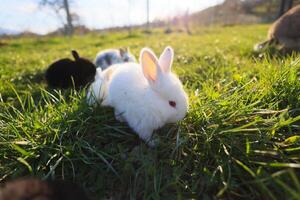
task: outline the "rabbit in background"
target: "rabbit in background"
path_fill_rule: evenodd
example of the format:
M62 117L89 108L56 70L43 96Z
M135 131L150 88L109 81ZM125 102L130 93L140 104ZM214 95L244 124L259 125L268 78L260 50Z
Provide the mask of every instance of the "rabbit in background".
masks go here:
M87 200L89 199L86 194L84 190L76 184L71 182L65 181L53 180L55 181L43 181L36 178L22 178L11 181L7 182L4 186L0 188L0 200Z
M76 88L84 87L85 86L94 80L96 72L96 67L92 62L87 59L80 57L76 50L74 50L71 52L75 60L74 61L68 58L61 59L51 64L48 68L46 72L46 79L49 86L53 88L60 88L64 89L71 88L73 85Z
M112 66L100 73L97 80L90 87L87 97L89 105L101 104L103 106L110 106L114 108L115 115L116 119L122 122L127 122L130 127L150 146L154 146L156 143L152 138L153 131L163 126L167 123L174 123L184 118L188 109L188 97L184 90L181 82L177 76L171 70L174 53L172 47L166 47L158 59L150 49L146 48L142 49L140 54L139 63L130 63L116 64Z
M94 62L96 66L101 68L103 70L114 64L128 62L136 62L136 61L135 57L131 54L129 48L122 48L118 49L110 49L104 50L99 52L96 57Z
M299 51L300 49L300 5L298 5L291 9L274 22L269 29L268 34L268 39L265 41L254 46L254 51L258 51L270 45L276 45L278 44L282 46L282 52Z

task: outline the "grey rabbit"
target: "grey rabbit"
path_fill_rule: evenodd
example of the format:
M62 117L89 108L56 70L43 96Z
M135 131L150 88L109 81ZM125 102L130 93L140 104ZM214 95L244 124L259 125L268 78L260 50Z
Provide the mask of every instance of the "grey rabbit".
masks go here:
M135 57L131 54L128 48L121 48L119 49L109 49L98 52L94 62L96 66L101 68L103 70L114 64L120 63L131 62L136 62L136 61Z

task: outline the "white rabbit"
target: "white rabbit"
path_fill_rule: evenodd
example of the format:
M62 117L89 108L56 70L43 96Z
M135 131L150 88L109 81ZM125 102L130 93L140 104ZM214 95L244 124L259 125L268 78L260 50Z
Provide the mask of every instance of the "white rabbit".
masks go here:
M115 67L109 67L109 69L105 70L102 72L101 68L97 68L95 78L95 80L90 86L87 93L87 102L90 106L103 105L107 105L103 103L106 98L105 98L107 95L107 89L108 83L110 76L109 76L114 68Z
M94 62L96 66L102 68L102 70L104 70L110 66L114 64L128 62L136 62L136 61L135 57L131 54L128 48L122 49L124 48L119 48L121 49L110 49L104 50L99 52L96 57Z
M129 63L117 64L110 67L101 74L103 80L105 80L104 95L100 97L96 95L100 91L95 91L97 100L102 99L101 105L114 107L116 119L120 121L126 121L131 128L146 142L151 146L155 145L155 141L151 140L153 131L161 127L167 123L174 123L184 118L188 109L188 98L179 79L175 74L171 72L171 68L173 59L173 49L170 47L166 47L158 60L155 55L150 49L146 48L142 49L140 56L140 64L134 63ZM92 86L92 91L96 88Z

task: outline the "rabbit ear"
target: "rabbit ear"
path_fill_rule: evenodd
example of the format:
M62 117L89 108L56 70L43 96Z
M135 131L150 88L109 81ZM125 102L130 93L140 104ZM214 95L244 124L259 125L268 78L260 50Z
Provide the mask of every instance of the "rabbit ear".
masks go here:
M159 66L157 57L155 55L150 49L146 48L145 48L141 50L140 57L140 63L142 67L145 78L152 83L156 81L158 77L158 74L161 73L161 70Z
M163 72L167 73L171 71L171 68L173 60L174 53L173 49L169 46L167 47L166 47L161 55L160 54L159 60L159 64Z
M123 56L126 52L123 48L119 48L120 55L123 57Z
M72 50L71 52L73 56L76 61L79 60L80 57L79 56L78 52L76 50Z

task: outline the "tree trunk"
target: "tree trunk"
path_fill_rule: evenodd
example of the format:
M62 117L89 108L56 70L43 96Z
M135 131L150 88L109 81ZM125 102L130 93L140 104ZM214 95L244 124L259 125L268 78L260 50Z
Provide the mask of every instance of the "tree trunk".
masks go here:
M149 13L149 0L147 0L147 30L149 31L150 30L150 26Z
M128 25L127 29L128 31L128 35L131 36L132 34L132 30L130 18L131 10L131 0L128 0Z
M186 31L190 36L191 34L191 32L189 26L189 11L187 8L187 10L184 17L184 26L186 30Z
M293 0L289 0L288 3L288 10L292 8L293 6Z
M286 0L281 0L280 8L279 11L278 18L282 16L283 15L285 10Z
M281 0L280 9L279 8L279 13L278 17L282 16L285 12L292 8L293 4L293 1L295 0Z
M70 13L68 0L64 0L64 8L66 13L67 21L66 31L67 35L71 35L73 34L73 30L72 17Z

